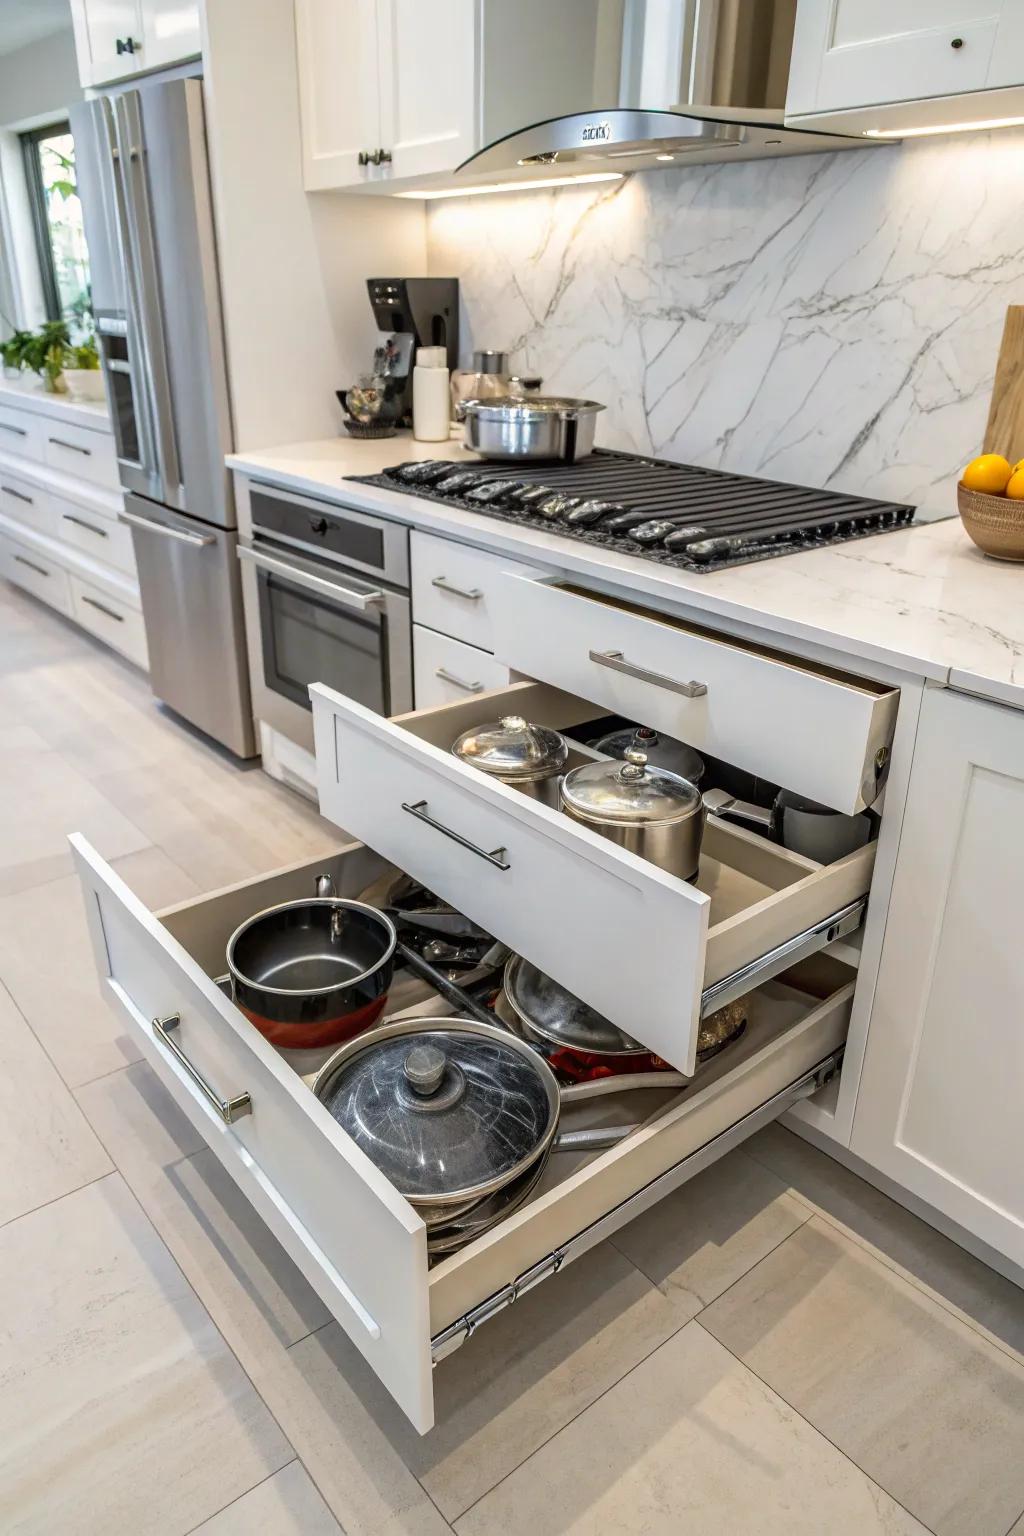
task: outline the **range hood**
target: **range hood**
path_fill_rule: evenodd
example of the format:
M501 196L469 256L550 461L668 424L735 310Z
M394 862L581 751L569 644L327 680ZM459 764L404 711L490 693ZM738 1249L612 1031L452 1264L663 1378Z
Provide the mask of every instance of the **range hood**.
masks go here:
M566 101L566 114L493 135L492 141L457 167L454 182L464 190L502 183L524 184L613 177L637 171L866 147L863 135L785 127L784 120L797 0L601 0L604 56L610 52L618 79L618 102L601 111L582 101Z

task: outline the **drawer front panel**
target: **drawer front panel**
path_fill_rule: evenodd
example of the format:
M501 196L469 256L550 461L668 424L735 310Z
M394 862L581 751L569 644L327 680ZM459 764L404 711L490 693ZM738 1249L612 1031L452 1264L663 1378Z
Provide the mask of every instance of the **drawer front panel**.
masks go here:
M261 1211L390 1392L422 1432L433 1419L424 1227L414 1212L344 1134L295 1073L245 1020L192 958L81 837L70 839L82 885L97 964L106 995L171 1095L200 1130L233 1177ZM211 1107L193 1078L155 1037L151 1020L171 1016L181 1020L172 1033L194 1070L220 1097L248 1093L252 1108L228 1126ZM237 891L203 899L206 904L237 898Z
M43 436L43 419L31 412L0 404L0 451L16 454L37 461L42 461L44 457Z
M7 579L71 618L73 612L70 586L67 572L48 557L39 553L33 546L23 545L5 536L0 536L0 570Z
M530 568L514 561L415 530L410 539L412 599L415 622L488 651L495 651L491 602L492 594L503 572L529 573Z
M46 422L44 429L44 450L45 462L55 469L72 476L114 489L121 488L116 457L112 436L108 433L55 422Z
M898 690L878 689L688 627L670 618L635 609L553 582L503 572L491 595L496 654L512 668L590 700L845 813L854 813L878 797L895 725Z
M0 468L0 513L21 523L38 533L52 537L58 536L58 522L49 493L31 482L22 480Z
M92 557L134 577L136 569L132 537L129 527L106 515L51 494L50 500L55 519L57 537Z
M435 632L418 624L413 625L414 653L414 685L416 709L423 709L458 700L489 690L506 687L509 681L509 670L488 652Z
M143 668L149 666L144 623L142 613L73 574L69 578L75 620L83 627Z
M453 756L318 684L311 689L321 813L357 836L557 979L683 1072L694 1070L709 904L704 894L518 791L488 779Z

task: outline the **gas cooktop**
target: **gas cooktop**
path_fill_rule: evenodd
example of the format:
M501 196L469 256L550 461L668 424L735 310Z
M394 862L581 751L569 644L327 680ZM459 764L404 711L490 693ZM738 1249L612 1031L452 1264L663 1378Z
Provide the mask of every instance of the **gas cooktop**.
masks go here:
M736 565L830 545L907 526L915 517L915 507L690 466L609 450L598 450L577 464L509 463L427 460L404 463L374 476L357 476L352 479L425 498L690 571L710 572Z

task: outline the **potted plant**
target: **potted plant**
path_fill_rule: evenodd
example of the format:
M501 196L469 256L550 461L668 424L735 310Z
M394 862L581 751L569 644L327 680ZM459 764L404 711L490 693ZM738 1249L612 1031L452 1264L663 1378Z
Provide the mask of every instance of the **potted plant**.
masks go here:
M25 348L32 338L30 332L15 329L9 337L0 343L0 360L2 360L4 375L10 378L17 378L25 365Z
M45 390L55 393L67 393L67 384L63 375L64 366L70 346L70 337L67 322L63 320L46 322L32 335L23 350L23 364L41 377Z
M94 337L89 337L83 342L68 349L64 371L64 377L71 393L83 399L102 401L105 397L98 350Z

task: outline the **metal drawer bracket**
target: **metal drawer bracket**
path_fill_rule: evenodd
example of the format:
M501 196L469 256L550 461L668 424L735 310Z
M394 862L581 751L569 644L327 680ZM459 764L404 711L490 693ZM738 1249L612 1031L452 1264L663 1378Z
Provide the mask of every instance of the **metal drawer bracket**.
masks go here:
M702 994L701 1017L706 1018L730 1002L747 994L759 984L772 978L799 961L849 935L862 925L867 905L867 897L862 897L791 938L705 989Z
M686 1181L695 1176L801 1100L810 1096L834 1078L841 1065L843 1054L841 1047L798 1079L646 1185L438 1333L430 1340L434 1365L470 1339L479 1327L564 1266Z

